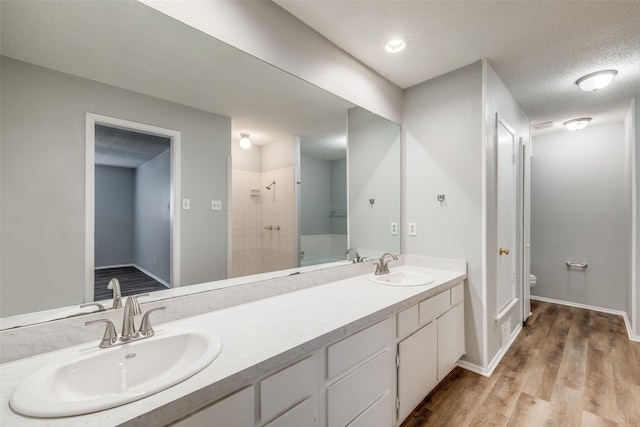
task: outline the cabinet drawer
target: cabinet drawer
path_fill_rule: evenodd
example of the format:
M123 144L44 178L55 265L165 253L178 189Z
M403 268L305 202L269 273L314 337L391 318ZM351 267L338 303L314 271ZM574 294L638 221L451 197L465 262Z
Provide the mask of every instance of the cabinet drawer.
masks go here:
M451 306L454 306L463 301L464 297L464 292L463 285L461 282L460 284L455 286L451 288Z
M419 304L419 316L420 324L423 325L433 320L434 318L448 310L450 306L450 291L446 290L424 301Z
M388 318L355 334L329 346L327 350L327 377L332 378L354 367L388 345L394 339L393 323L392 319Z
M419 309L417 304L402 311L397 314L397 337L402 338L409 335L414 331L417 330L420 324L419 321Z
M313 356L311 356L270 376L260 382L260 418L264 421L268 420L311 395L316 388L317 369L317 365Z
M205 425L212 425L230 427L254 427L254 387L248 387L217 402L193 414L182 420L171 425L173 427L199 427Z
M392 394L390 391L386 393L348 425L348 427L389 427L394 424L393 413L394 407Z
M292 408L271 422L265 425L264 427L289 427L293 426L300 427L312 427L316 426L315 399L310 397Z
M339 426L343 427L353 420L386 393L393 390L393 377L395 352L388 349L386 351L353 372L328 387L327 392L327 423L329 427Z

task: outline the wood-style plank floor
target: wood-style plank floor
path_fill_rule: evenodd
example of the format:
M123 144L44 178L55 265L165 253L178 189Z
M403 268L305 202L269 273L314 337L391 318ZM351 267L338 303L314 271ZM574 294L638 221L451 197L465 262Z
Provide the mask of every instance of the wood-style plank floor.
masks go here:
M95 270L94 283L94 301L99 301L113 298L112 297L114 291L106 289L110 278L117 278L120 283L121 295L126 296L151 292L159 290L167 290L166 286L136 268L132 267L120 267Z
M427 397L400 427L442 426L640 426L640 343L629 341L622 316L531 300L533 314L490 378L485 377L457 368Z

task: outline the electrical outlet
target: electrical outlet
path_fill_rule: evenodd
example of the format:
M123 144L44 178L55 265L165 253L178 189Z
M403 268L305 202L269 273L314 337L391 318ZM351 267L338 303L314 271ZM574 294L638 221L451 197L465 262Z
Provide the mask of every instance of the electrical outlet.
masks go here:
M222 201L218 200L212 200L211 203L211 210L214 211L221 211L222 209Z
M408 224L409 230L409 236L417 236L417 230L416 223L410 223Z
M398 235L398 223L394 222L392 222L391 225L391 235Z
M182 202L182 209L185 210L190 210L190 199L183 199Z

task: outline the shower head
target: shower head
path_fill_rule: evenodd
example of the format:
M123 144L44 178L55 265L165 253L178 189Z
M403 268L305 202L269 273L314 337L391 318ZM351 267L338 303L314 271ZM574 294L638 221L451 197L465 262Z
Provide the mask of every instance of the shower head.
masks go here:
M273 180L272 183L271 183L265 187L267 190L271 190L271 187L276 184L275 180Z

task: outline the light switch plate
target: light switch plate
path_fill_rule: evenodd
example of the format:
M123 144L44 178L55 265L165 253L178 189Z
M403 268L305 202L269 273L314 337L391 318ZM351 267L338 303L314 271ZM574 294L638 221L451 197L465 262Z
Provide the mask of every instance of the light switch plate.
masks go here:
M211 203L211 210L214 211L221 211L222 209L222 202L219 200L212 200Z
M190 199L182 199L182 209L185 210L189 210L190 208Z
M410 223L408 224L409 228L409 236L417 236L417 230L416 223Z

